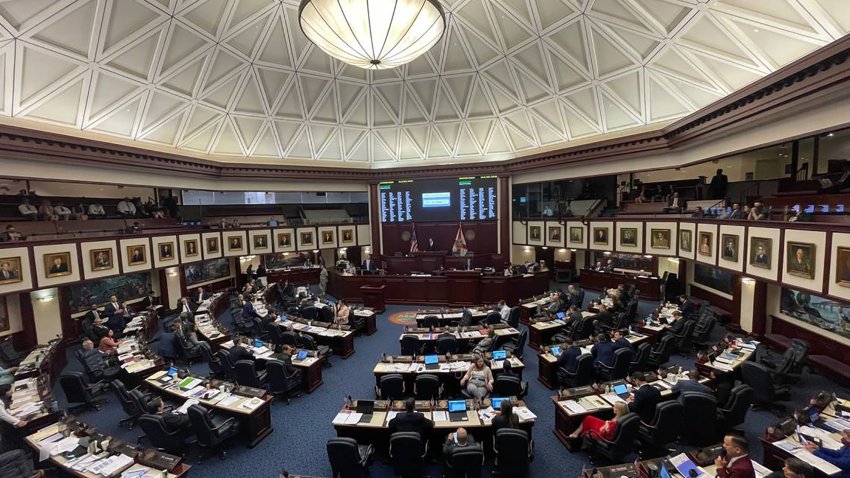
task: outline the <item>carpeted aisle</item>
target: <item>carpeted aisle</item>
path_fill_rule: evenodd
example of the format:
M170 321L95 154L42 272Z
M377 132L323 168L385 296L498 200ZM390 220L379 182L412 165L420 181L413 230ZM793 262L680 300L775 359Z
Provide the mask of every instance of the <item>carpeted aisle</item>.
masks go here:
M398 339L403 327L386 319L393 314L417 309L415 306L388 306L387 312L378 318L378 332L370 337L356 337L355 342L356 353L347 360L336 357L332 359L333 367L323 369L324 384L314 392L292 400L290 405L280 402L273 403L271 412L274 432L252 450L241 444L232 447L224 461L214 457L199 464L196 455L187 456L192 467L191 477L233 476L276 477L283 468L293 473L328 477L331 472L325 449L327 439L336 435L330 421L340 409L346 396L369 398L374 396L372 369L382 353L399 353ZM528 381L530 389L526 402L538 418L533 430L536 451L529 476L578 476L587 460L583 453L570 454L554 436L554 409L549 397L555 393L537 382L537 355L528 347L523 358L525 365L524 380ZM134 441L143 434L139 428L129 431L118 426L118 421L125 416L116 398L110 392L108 404L99 412L79 413L81 419L109 433ZM745 428L751 444L755 445L753 455L758 459L762 455L757 438L766 426L777 421L777 417L768 412L749 412ZM837 386L821 377L808 375L794 394L796 404L822 389L840 390ZM371 467L371 476L378 478L393 476L391 467L377 459ZM68 352L68 368L79 369L71 348ZM429 471L431 477L441 477L442 466L431 465ZM693 358L674 357L673 362L687 366L693 363ZM203 374L208 372L206 364L193 365L193 371ZM57 382L56 395L62 405L67 402ZM651 307L644 303L639 309L640 314L646 314ZM715 335L719 338L725 330L718 328ZM489 465L483 476L490 476ZM588 292L588 299L596 294Z

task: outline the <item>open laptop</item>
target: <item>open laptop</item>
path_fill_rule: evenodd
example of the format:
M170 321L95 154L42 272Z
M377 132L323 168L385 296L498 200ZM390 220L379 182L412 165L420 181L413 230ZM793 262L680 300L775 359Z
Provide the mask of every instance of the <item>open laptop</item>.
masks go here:
M550 350L551 355L552 355L556 357L560 356L561 350L560 346L552 346Z
M448 402L448 412L450 421L468 421L467 409L465 400L452 400Z
M620 383L613 386L613 393L624 400L628 398L630 394L628 388L627 384Z
M358 423L366 423L370 422L373 416L374 408L374 400L357 400L356 413L363 414Z
M299 350L295 358L296 361L301 361L305 360L308 356L308 351L304 350Z
M253 343L253 347L255 348L259 348L263 346L263 345L262 341L258 339L254 339Z
M492 397L491 400L491 407L495 410L499 410L503 401L510 400L510 398L506 397Z
M435 370L439 369L439 359L438 355L427 355L424 357L425 369L428 370Z
M496 350L492 352L492 359L495 360L503 360L507 358L507 352L504 350Z
M161 382L166 383L173 379L177 374L179 369L175 368L177 367L171 366L168 370L166 374L159 379Z
M564 319L565 315L566 316L565 312L561 311L560 311L556 313L556 318L559 319Z

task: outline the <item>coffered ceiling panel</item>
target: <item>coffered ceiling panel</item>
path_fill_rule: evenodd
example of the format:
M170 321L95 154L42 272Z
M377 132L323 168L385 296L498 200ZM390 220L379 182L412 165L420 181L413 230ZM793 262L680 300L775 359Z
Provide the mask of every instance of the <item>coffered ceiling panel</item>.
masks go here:
M248 158L311 160L325 164L370 163L376 167L397 164L503 159L631 128L665 124L693 112L845 34L850 28L850 16L844 0L443 0L449 26L443 39L424 55L399 69L369 72L337 62L308 42L298 27L296 0L8 0L0 2L0 115L167 148L190 155L232 161Z

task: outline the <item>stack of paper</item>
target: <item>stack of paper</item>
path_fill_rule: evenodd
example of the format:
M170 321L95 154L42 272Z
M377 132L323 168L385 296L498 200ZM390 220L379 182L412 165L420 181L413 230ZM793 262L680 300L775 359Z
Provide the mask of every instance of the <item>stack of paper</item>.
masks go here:
M241 404L241 406L249 410L254 410L263 404L263 400L259 398L254 397L249 400L247 400Z
M574 400L568 400L559 402L569 413L574 414L580 414L587 413L587 409L576 401Z
M537 416L526 407L514 407L514 414L519 418L520 422L527 422L536 420Z
M185 414L187 414L188 410L188 408L192 405L199 404L199 401L196 399L187 399L182 406L175 410L174 409L174 413Z
M433 411L433 421L438 422L444 422L448 421L448 415L446 411L442 410L437 410L439 411Z
M350 411L342 411L336 415L332 422L335 425L355 425L361 420L362 414Z

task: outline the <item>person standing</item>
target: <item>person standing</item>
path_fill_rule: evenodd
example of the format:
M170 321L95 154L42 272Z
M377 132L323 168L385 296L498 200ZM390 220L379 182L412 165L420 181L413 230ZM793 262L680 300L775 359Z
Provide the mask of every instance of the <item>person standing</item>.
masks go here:
M320 269L319 281L320 293L323 298L326 294L327 287L328 281L328 272L326 267L323 264Z
M710 199L721 199L725 197L728 184L728 177L723 173L723 169L717 169L716 174L712 179L708 187Z

